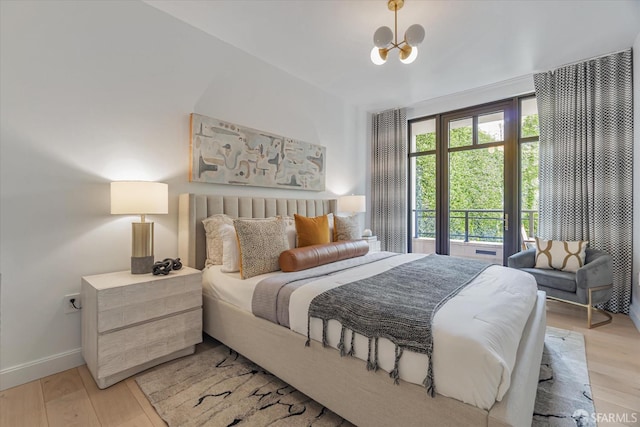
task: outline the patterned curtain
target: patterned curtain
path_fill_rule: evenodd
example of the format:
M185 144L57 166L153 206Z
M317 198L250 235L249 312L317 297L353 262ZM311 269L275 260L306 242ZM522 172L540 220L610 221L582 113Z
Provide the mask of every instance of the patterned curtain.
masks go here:
M540 125L540 216L539 233L542 238L561 240L588 240L590 247L606 251L612 256L614 266L613 295L610 301L601 306L609 311L628 313L631 298L632 270L632 178L633 140L632 51L625 51L563 67L553 71L537 74L534 78Z
M372 121L371 186L371 223L373 231L378 235L382 250L403 253L407 252L407 174L408 150L406 138L407 132L406 109L394 109L373 115Z

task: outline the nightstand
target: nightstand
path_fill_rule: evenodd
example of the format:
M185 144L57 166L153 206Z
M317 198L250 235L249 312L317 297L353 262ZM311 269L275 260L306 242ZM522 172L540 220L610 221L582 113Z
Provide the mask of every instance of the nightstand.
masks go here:
M380 252L381 248L380 242L381 241L377 240L377 236L370 236L368 237L362 237L362 240L366 241L368 243L369 247L369 251L370 253L375 252Z
M155 276L151 274L132 274L128 271L82 277L81 291L82 307L82 354L99 388L103 389L132 375L156 365L194 352L196 344L202 342L202 294L201 271L186 266L165 276Z

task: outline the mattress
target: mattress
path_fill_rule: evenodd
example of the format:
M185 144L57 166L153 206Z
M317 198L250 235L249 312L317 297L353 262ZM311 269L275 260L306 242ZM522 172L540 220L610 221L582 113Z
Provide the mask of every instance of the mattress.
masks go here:
M527 319L535 303L537 287L533 276L520 271L496 265L486 269L436 313L433 322L434 351L433 356L434 375L438 393L487 410L503 397L509 387L519 342ZM306 336L309 304L316 295L331 288L380 273L399 265L429 255L419 254L405 254L387 258L316 279L294 291L290 300L290 324L292 330ZM253 292L257 283L266 277L285 273L276 272L241 280L239 273L222 273L219 265L206 268L203 275L203 292L251 313ZM405 350L399 365L400 378L411 383L422 384L428 360L426 355ZM382 337L379 341L379 367L386 371L392 371L394 362L395 345ZM329 345L336 348L339 341L341 326L337 321L331 320L327 335ZM369 339L356 334L355 341L356 357L366 358ZM322 321L312 318L310 330L312 340L322 341Z

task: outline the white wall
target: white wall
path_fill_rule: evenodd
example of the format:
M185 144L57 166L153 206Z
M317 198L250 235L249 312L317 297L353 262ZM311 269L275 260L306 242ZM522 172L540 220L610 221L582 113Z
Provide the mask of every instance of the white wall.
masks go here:
M633 61L634 105L634 168L633 189L634 198L633 207L633 272L632 303L630 309L630 315L637 328L640 332L640 32L635 40L633 47Z
M533 75L527 75L476 88L450 95L431 99L416 104L407 108L407 119L413 119L441 113L449 112L455 110L501 100L524 94L531 93L534 91Z
M0 2L0 108L1 114L0 159L0 280L0 389L5 388L81 364L80 314L63 314L63 295L80 291L80 276L129 269L131 221L135 218L109 215L109 181L128 179L155 180L169 183L170 197L169 215L151 217L156 223L156 258L177 257L177 194L187 192L310 198L365 191L363 114L334 97L141 2L93 2ZM188 114L197 113L327 146L327 193L188 183L189 135Z

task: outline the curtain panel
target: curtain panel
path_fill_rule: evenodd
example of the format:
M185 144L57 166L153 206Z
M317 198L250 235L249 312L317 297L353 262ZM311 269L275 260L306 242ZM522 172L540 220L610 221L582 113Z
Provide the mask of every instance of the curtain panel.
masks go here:
M632 210L633 110L632 87L632 53L630 49L625 51L566 66L555 70L534 75L540 126L540 148L539 165L540 199L539 236L545 239L568 240L588 240L590 247L606 251L612 256L614 268L613 295L610 301L600 306L612 312L628 313L631 298L632 276Z
M382 250L403 253L407 252L407 169L408 157L406 109L394 109L375 114L372 118L371 187L371 224L372 228L379 238Z

